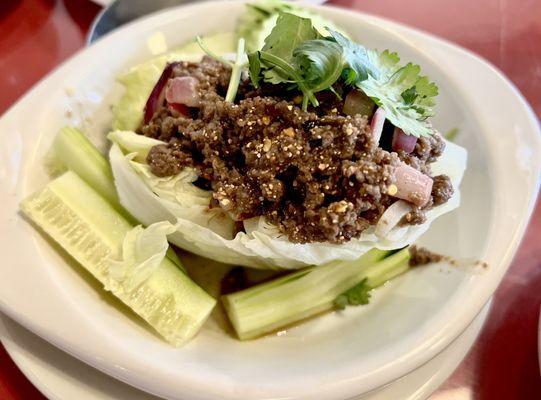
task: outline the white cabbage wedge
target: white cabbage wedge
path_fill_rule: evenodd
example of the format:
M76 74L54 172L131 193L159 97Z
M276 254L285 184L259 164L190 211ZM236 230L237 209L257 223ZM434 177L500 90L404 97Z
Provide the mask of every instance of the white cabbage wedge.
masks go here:
M291 242L263 217L255 218L244 222L245 231L233 235L233 221L225 214L215 209L209 209L211 194L192 185L198 176L189 168L174 177L160 178L153 175L143 159L150 147L156 144L155 140L146 138L129 131L116 131L109 136L113 143L110 153L110 160L121 204L136 218L146 225L166 220L175 225L176 231L168 236L169 241L193 253L225 263L265 269L295 269L310 265L320 265L337 260L354 260L373 248L385 250L397 249L412 243L424 232L436 218L458 207L460 200L459 186L466 166L467 158L466 149L447 141L445 151L438 161L432 164L433 175L448 174L456 191L448 202L427 212L427 221L423 224L393 228L383 240L375 234L375 226L365 230L360 237L343 244L319 243L300 244Z

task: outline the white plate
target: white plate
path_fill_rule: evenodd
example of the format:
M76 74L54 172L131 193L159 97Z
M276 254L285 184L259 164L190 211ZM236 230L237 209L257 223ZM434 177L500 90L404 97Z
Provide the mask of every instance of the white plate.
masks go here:
M77 266L70 267L65 256L54 248L16 213L21 199L47 182L39 161L58 128L75 118L94 138L102 137L110 120L109 105L120 92L113 78L129 65L148 58L157 42L172 48L199 33L233 29L234 18L243 7L238 3L208 2L170 10L124 27L71 59L33 89L0 120L2 143L0 150L0 247L5 260L0 271L0 309L40 336L100 370L147 391L172 398L206 399L210 398L239 399L247 398L342 399L363 393L403 376L436 355L461 333L482 308L502 278L522 236L537 193L541 156L537 120L519 93L498 71L468 52L430 36L397 25L381 24L373 17L332 8L319 9L369 46L397 50L405 60L416 60L440 86L439 112L434 124L443 131L459 125L461 142L470 152L469 168L464 178L462 205L457 211L438 220L422 241L431 248L461 258L481 259L489 263L488 269L436 267L416 269L377 292L371 305L316 319L280 336L242 343L226 335L215 320L210 321L195 340L181 350L169 347L131 315L125 313Z
M6 317L0 319L0 339L8 352L18 366L39 390L51 400L75 399L80 400L101 400L105 399L126 400L158 400L159 398L138 390L104 374L57 349ZM365 395L360 396L355 400L415 400L426 399L447 378L463 359L479 334L490 308L489 303L463 333L437 356L419 368L398 380Z

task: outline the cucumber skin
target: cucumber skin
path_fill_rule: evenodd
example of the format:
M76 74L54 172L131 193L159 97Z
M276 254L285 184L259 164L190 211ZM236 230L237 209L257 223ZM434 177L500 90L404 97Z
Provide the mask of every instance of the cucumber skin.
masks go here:
M122 287L109 279L107 272L107 257L119 258L122 252L122 243L125 235L133 226L74 172L68 172L49 183L46 188L24 200L21 204L22 211L57 242L77 261L104 285L112 289L112 293L132 309L173 345L178 346L185 343L195 335L206 320L217 302L173 264L167 257L149 279L132 291L124 291ZM47 218L47 212L52 212L52 220ZM77 247L82 243L83 248Z

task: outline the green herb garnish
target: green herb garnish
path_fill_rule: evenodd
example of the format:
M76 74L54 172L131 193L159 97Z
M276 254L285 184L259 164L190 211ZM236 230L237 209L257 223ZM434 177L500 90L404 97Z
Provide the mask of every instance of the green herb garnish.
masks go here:
M351 305L351 306L364 305L368 304L370 299L370 293L371 287L367 283L367 279L365 278L360 282L346 291L342 294L337 297L334 302L335 307L339 309L345 309L346 306Z
M396 53L392 53L387 50L379 53L371 49L369 53L375 67L379 72L379 77L370 76L365 80L356 82L357 86L373 99L376 104L385 109L387 119L408 134L419 137L433 134L433 128L427 120L428 117L433 116L434 98L438 93L438 87L425 76L420 76L420 66L409 63L403 67L399 65L400 58Z
M225 100L229 102L234 102L240 82L242 71L246 66L244 59L245 53L245 41L242 37L238 40L236 56L235 62L231 62L220 56L212 52L204 43L201 37L197 35L196 40L201 49L208 55L226 65L230 66L232 70Z
M411 63L400 67L398 54L387 51L379 52L367 49L328 27L329 36L323 36L315 29L309 19L282 12L260 51L254 52L248 55L250 76L254 86L258 87L262 81L273 84L284 84L287 88L301 91L303 95L303 109L306 110L309 104L316 108L319 104L315 94L323 90L334 90L333 85L341 80L347 85L359 88L379 106L385 109L387 118L395 125L407 133L418 137L429 135L434 132L427 118L433 115L434 97L439 93L436 85L420 74L420 67Z

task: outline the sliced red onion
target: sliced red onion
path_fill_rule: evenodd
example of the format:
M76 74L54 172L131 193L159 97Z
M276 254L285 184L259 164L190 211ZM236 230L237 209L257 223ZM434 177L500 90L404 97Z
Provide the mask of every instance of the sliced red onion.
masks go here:
M374 114L372 118L370 127L371 129L371 134L373 139L376 144L379 144L385 121L386 115L384 108L379 107Z
M183 104L171 103L167 105L169 106L168 107L171 111L175 111L179 113L184 116L190 116L190 111L189 107Z
M392 145L392 149L395 151L403 150L406 153L411 153L415 148L417 141L417 137L410 135L406 134L401 128L395 127L393 134Z
M412 205L403 200L398 200L388 207L382 215L379 220L376 226L375 231L376 235L381 238L385 238L392 229L399 223L402 218L412 210Z
M171 63L167 64L165 68L153 89L150 94L145 105L144 114L144 123L147 124L158 110L162 106L165 99L165 88L167 83L172 76L174 68L178 63Z
M366 94L359 90L354 89L349 92L345 98L343 109L343 113L351 116L359 114L368 116L369 117L373 115L374 104L373 100L369 98Z
M174 79L170 80L165 92L165 97L168 103L183 104L192 107L198 107L200 104L200 97L197 88L199 82L196 78L188 76L176 77Z
M393 196L413 203L415 206L420 207L424 206L430 198L433 184L432 178L408 165L403 163L402 163L394 170L395 184L394 190L389 189L388 193Z

